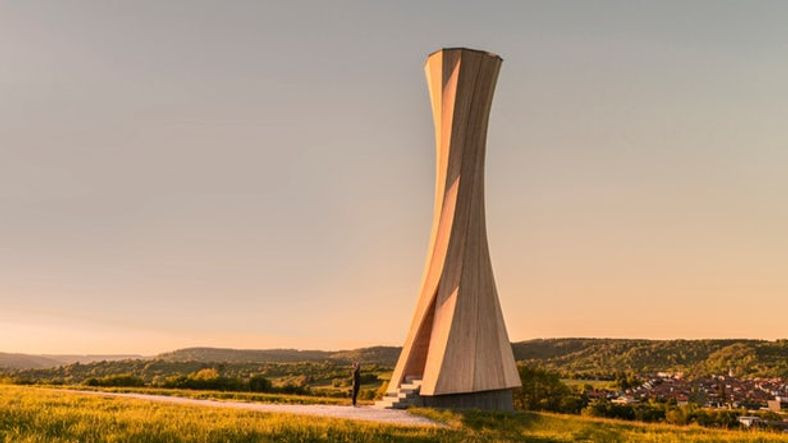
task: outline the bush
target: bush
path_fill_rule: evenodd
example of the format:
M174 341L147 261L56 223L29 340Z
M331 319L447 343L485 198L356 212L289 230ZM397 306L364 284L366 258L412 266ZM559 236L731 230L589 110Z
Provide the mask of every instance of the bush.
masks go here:
M360 376L360 380L361 384L369 384L377 382L379 380L377 374L368 372L362 372ZM352 384L352 378L348 376L348 382Z
M270 380L261 375L257 374L249 378L249 390L255 392L270 392L272 389L272 384Z
M372 389L362 389L359 393L359 398L362 400L371 400L375 399L376 394L376 390Z
M115 387L139 387L145 385L144 381L139 377L129 374L117 374L113 375L110 375L99 378L92 377L84 381L84 384L88 386Z
M174 375L167 377L157 379L158 386L166 388L173 388L203 390L238 391L248 390L250 384L236 377L227 377L221 376L218 370L214 368L204 368L191 373L187 376L181 375ZM258 383L264 383L259 380Z
M306 395L310 395L311 391L308 387L291 384L286 384L275 389L276 393L277 392L288 394Z
M652 404L639 404L632 407L633 408L636 420L647 422L660 422L665 420L666 416L666 409L664 405Z
M589 404L582 413L589 416L612 418L650 422L665 422L676 425L683 425L696 424L706 427L717 427L731 429L739 427L738 417L745 414L746 410L730 410L704 409L692 404L677 406L666 403L644 403L629 405L621 405L612 403L606 400L597 400Z
M634 420L636 415L633 406L627 405L614 404L607 400L594 400L581 412L585 415L595 417L600 417L613 418L627 420Z
M558 373L549 371L538 367L521 366L519 370L522 384L521 388L515 390L514 395L515 407L519 409L532 410L543 410L566 413L579 413L586 403L583 397L575 393L561 381Z

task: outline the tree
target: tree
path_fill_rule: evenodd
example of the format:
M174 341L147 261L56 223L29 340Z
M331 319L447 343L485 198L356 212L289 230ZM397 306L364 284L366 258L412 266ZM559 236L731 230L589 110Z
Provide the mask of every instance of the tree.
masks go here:
M249 387L250 391L257 392L267 392L272 390L272 384L270 380L259 374L257 374L249 378Z
M519 370L522 386L514 392L515 406L520 409L533 410L545 410L558 412L577 413L585 406L583 399L580 395L574 393L568 386L561 382L558 373L549 371L539 367L521 366Z

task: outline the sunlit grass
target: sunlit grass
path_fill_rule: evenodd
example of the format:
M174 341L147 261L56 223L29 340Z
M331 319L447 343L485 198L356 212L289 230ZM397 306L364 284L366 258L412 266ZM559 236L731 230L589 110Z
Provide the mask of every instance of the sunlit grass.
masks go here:
M434 428L397 426L335 419L186 405L177 405L124 398L94 396L65 391L58 391L34 387L0 386L0 441L8 442L228 442L282 441L287 442L320 441L358 442L369 441L458 441L459 431Z
M225 391L180 389L137 387L91 387L81 386L50 386L55 389L83 390L124 393L136 393L171 396L199 399L228 400L236 401L293 404L316 404L339 405L350 405L352 401L348 398L274 393L260 393ZM371 401L358 401L362 404L371 404Z
M757 431L732 431L691 426L682 427L664 424L654 424L636 423L626 421L585 417L562 414L528 412L508 413L486 413L475 411L460 412L422 408L416 408L409 412L446 424L452 429L462 430L465 438L486 441L538 441L575 442L580 441L603 442L788 442L788 436L771 432Z
M34 387L0 386L0 442L237 442L279 441L288 442L315 441L363 442L432 441L450 442L471 441L504 441L563 442L586 441L613 442L639 441L656 442L788 442L788 437L776 433L712 430L707 428L635 423L556 414L534 413L497 414L476 412L462 413L421 408L412 412L446 424L445 428L396 426L354 421L188 405L179 405L124 398L104 397Z

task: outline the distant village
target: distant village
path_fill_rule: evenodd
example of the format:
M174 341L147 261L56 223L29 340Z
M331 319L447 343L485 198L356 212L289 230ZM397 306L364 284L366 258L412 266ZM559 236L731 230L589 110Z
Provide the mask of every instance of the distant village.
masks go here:
M655 401L673 403L679 406L690 403L710 408L739 409L743 408L752 411L769 411L780 414L788 413L788 381L780 377L766 378L739 379L731 374L725 375L716 375L689 380L685 378L683 373L660 372L645 377L646 381L638 386L623 390L593 389L585 393L591 399L605 399L617 404L634 404ZM752 415L739 416L739 422L745 427L754 427L766 424L763 418ZM788 430L788 422L784 418L781 423L768 423L772 426L779 424L781 428Z

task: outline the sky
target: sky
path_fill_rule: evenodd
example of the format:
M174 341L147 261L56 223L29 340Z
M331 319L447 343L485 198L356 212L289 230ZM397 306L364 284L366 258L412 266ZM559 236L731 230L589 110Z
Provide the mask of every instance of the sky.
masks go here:
M788 334L788 173L788 3L716 1L368 2L316 1L38 1L0 2L0 351L35 353L156 353L189 346L330 349L402 344L416 303L430 232L434 179L434 138L423 65L427 54L442 47L464 46L492 51L504 57L489 125L486 172L487 226L497 286L511 340L546 337L728 338L785 338Z

